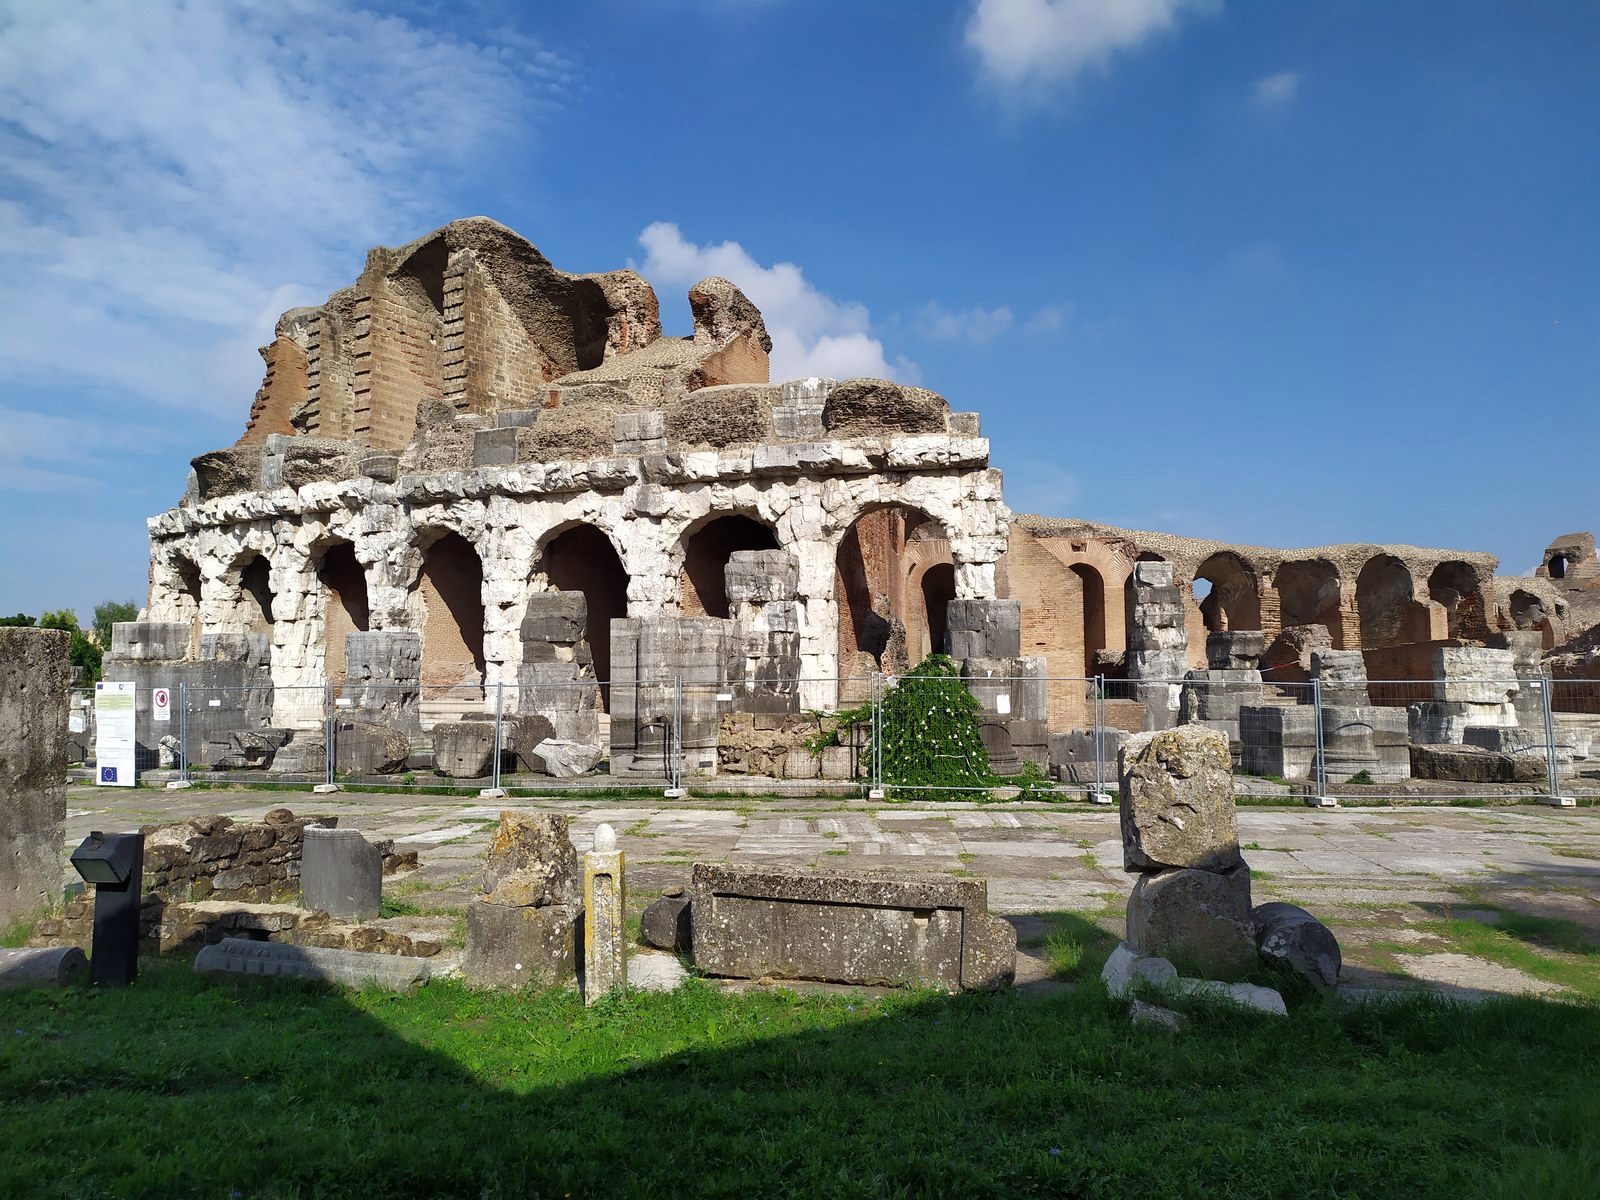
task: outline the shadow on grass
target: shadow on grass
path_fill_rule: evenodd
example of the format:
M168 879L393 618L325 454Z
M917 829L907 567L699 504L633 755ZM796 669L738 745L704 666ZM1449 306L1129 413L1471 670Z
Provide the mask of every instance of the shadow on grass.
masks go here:
M1464 1007L1417 997L1345 1012L1310 1004L1285 1021L1199 1007L1179 1038L1132 1026L1095 983L1045 997L900 995L881 1000L768 993L734 996L700 982L671 995L632 995L587 1009L571 994L498 996L438 982L409 997L344 993L276 980L203 981L172 960L148 964L138 986L120 992L0 993L0 1196L379 1196L1020 1196L1491 1196L1590 1197L1600 1192L1592 1066L1600 1055L1600 1009L1524 1000Z

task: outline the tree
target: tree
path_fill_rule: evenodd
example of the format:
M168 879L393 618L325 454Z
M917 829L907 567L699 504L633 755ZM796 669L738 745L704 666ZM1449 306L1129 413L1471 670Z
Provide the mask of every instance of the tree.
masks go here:
M885 782L895 787L897 799L926 800L988 800L988 789L1000 782L992 773L979 730L980 705L968 690L952 660L941 653L929 656L886 691L881 702L883 773Z
M0 627L34 627L36 618L19 613L11 617L0 617Z
M61 630L70 633L69 659L74 666L82 668L85 682L96 682L101 676L103 652L79 627L75 611L69 609L46 612L39 620L39 628Z
M111 647L112 627L115 623L134 621L138 613L138 605L133 602L116 602L109 601L96 605L94 612L93 630L96 640L102 649Z

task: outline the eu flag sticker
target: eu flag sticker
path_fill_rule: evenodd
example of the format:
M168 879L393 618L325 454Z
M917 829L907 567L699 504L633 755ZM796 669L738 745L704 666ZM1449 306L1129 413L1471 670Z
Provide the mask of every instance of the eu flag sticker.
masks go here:
M104 766L100 768L100 781L103 783L113 783L117 782L117 768L113 766Z

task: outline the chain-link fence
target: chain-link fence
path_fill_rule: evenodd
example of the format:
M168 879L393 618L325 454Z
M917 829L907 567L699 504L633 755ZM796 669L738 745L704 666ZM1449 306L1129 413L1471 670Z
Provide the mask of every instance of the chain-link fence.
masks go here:
M1134 732L1194 723L1227 736L1240 795L1274 799L1330 797L1389 801L1600 796L1600 680L1481 679L1264 682L1251 671L1194 671L1180 678L1132 679L991 673L972 661L963 667L856 678L779 676L718 681L525 678L521 685L342 683L159 688L109 683L70 694L69 763L79 779L122 785L132 779L522 792L596 788L763 790L853 792L890 799L1012 797L1108 801L1117 791L1117 750Z

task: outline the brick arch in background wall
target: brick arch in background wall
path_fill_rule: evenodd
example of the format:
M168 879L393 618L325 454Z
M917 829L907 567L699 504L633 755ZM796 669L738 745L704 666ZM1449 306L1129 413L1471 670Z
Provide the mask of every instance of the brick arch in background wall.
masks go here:
M1320 558L1282 562L1272 577L1272 589L1276 594L1279 619L1278 632L1285 628L1308 625L1321 625L1327 627L1333 648L1346 649L1342 608L1342 583L1339 571L1332 562Z
M909 658L912 666L931 653L944 653L948 602L955 597L954 565L947 538L930 535L935 524L922 527L930 532L929 536L914 536L907 542L903 558L906 575L903 594L907 599L906 627Z
M1429 600L1443 610L1443 628L1436 622L1432 631L1435 637L1482 640L1490 633L1488 605L1483 589L1485 582L1477 568L1461 560L1445 560L1434 567L1428 578Z

